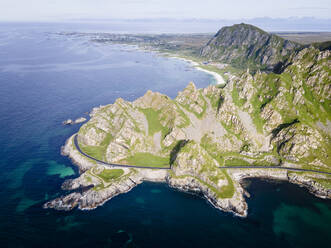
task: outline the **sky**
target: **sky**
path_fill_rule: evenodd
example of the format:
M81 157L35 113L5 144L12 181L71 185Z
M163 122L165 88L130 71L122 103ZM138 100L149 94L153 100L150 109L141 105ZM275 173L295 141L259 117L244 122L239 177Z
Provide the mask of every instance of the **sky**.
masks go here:
M324 19L331 19L331 0L0 0L0 21L60 21L86 19L131 19L154 18L164 18L187 19L191 18L202 19L238 19L264 17L277 18L300 17L312 17Z

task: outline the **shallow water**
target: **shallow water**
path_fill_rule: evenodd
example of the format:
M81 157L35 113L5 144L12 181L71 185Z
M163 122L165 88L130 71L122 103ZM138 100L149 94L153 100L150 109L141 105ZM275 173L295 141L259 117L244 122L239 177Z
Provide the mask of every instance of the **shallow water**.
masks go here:
M1 172L0 177L0 247L205 247L297 247L326 246L331 240L329 224L331 220L331 202L314 197L303 189L287 183L266 182L259 180L252 180L248 189L251 194L248 218L242 219L215 209L200 197L176 191L164 184L146 183L140 185L128 193L114 198L103 206L92 211L80 211L62 212L41 209L42 203L64 193L60 187L64 180L78 175L77 168L72 165L69 159L60 155L60 148L68 137L79 129L79 125L73 126L61 126L63 120L83 116L96 105L113 103L118 96L130 101L141 96L149 89L161 92L173 97L191 81L195 82L198 87L205 87L214 81L208 74L194 69L187 63L179 60L160 57L153 53L138 51L132 47L113 45L103 45L90 42L88 37L56 35L53 31L66 31L66 26L52 27L52 32L46 32L47 26L40 28L26 26L22 27L1 24L0 29L0 166Z

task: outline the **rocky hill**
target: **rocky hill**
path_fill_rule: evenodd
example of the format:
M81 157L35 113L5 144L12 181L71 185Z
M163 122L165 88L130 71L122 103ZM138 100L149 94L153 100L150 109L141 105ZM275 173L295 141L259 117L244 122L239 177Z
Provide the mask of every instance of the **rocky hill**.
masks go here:
M77 151L72 138L68 140L63 152L72 158L79 166L83 174L78 178L65 183L64 188L69 189L85 188L86 190L53 200L44 206L60 209L70 209L76 206L83 209L90 209L96 207L117 194L126 192L144 180L166 181L173 187L186 191L200 192L216 207L243 216L247 215L247 205L244 199L244 190L240 183L243 178L252 177L265 177L282 179L305 186L316 195L331 198L331 176L307 172L297 172L275 169L237 169L229 170L220 168L224 166L256 166L261 165L312 169L331 173L331 52L308 48L290 56L288 65L282 74L267 74L258 72L253 76L247 72L240 77L232 76L224 88L213 86L198 90L192 82L174 100L162 94L149 91L142 97L130 103L120 98L113 104L96 108L92 111L90 120L79 129L78 136L79 146L85 153L97 159L112 163L151 166L172 166L171 170L167 171L124 168L122 172L115 172L85 157ZM266 57L264 61L272 64L274 60Z
M243 68L249 67L254 69L257 68L272 70L278 63L282 62L296 49L301 47L299 44L282 38L276 35L268 33L252 25L246 24L238 24L228 27L224 27L201 49L200 56L206 59L219 62L231 64L236 67Z

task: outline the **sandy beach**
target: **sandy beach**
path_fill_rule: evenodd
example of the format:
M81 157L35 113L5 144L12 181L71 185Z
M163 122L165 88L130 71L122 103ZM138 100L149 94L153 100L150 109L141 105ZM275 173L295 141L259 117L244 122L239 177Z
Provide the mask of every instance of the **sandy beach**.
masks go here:
M198 66L196 66L196 70L197 69L201 71L203 71L211 75L215 78L217 86L218 85L225 85L226 83L223 77L219 74L215 72L207 70Z
M198 70L202 71L209 74L213 76L215 80L217 85L225 85L226 83L223 77L219 74L215 72L202 68L201 68L199 63L189 59L176 56L171 56L172 58L179 59L185 61L189 63Z

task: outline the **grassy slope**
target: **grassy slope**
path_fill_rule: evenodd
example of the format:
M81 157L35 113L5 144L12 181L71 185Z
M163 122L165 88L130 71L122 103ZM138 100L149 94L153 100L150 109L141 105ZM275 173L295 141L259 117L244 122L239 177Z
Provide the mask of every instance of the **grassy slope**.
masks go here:
M101 146L84 146L80 145L81 150L85 153L96 159L104 161L106 160L105 157L107 147L109 144L112 138L111 134L107 134L106 137L100 145Z
M199 172L199 174L204 172L212 175L208 178L213 184L217 185L218 180L222 180L226 179L228 183L227 185L223 186L219 189L208 183L196 176L188 175L185 176L193 177L216 193L219 198L231 198L235 191L233 182L231 178L227 173L226 170L221 170L214 165L213 159L217 161L220 158L213 153L209 153L206 149L207 154L202 153L197 150L191 148L193 143L192 141L186 144L179 152L186 153L190 153L192 157L199 155L199 156L203 156L205 163L201 165L202 169ZM201 147L203 152L204 150L203 145Z
M169 167L170 161L169 162L169 157L162 157L154 155L150 153L135 153L135 154L125 159L126 160L121 162L125 162L130 165L142 166L151 167Z
M124 171L121 169L105 169L100 173L97 175L104 180L106 182L111 182L113 180L118 178L124 174Z
M161 131L162 135L162 138L168 132L168 128L163 126L162 125L160 121L160 111L157 111L151 108L147 108L145 109L140 109L140 111L144 113L148 122L148 134L151 136L160 131Z

